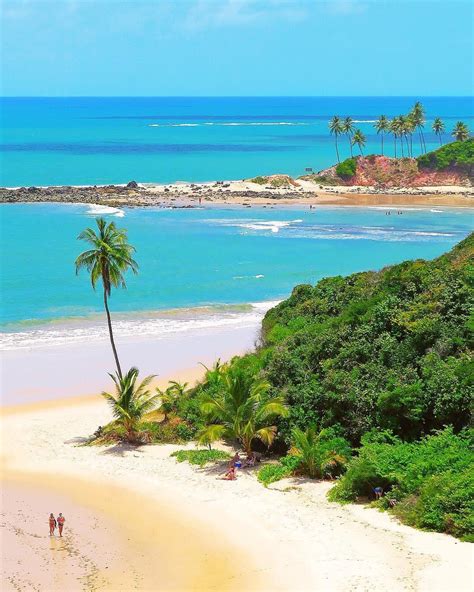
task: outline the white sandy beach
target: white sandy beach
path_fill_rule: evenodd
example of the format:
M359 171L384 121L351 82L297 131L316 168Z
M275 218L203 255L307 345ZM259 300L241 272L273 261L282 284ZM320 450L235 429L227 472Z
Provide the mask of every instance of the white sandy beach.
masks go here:
M253 474L241 472L235 483L216 479L223 468L199 469L169 457L178 445L95 447L80 447L82 440L110 418L108 409L103 401L72 400L7 410L2 416L2 475L4 484L2 506L3 590L169 590L362 591L380 589L395 591L467 591L472 589L473 546L442 534L419 532L374 509L354 505L342 506L327 502L325 495L331 484L295 479L283 481L266 490ZM65 513L67 520L64 541L47 537L47 517L50 511ZM197 378L190 369L183 378Z

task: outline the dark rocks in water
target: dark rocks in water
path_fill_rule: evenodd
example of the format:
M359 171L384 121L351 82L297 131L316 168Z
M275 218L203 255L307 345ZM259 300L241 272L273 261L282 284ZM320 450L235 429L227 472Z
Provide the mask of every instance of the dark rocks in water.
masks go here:
M134 189L138 188L138 183L136 181L132 180L125 186L129 189Z

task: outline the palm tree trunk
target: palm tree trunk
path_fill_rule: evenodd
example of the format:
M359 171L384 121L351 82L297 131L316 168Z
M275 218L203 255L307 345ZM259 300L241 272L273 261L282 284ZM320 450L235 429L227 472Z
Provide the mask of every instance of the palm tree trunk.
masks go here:
M381 138L381 153L383 157L384 154L384 134L382 131Z
M109 333L110 340L117 368L118 374L121 380L122 377L122 373L115 344L113 334L110 312L108 306L107 293L104 287L104 304L106 312L108 325Z
M395 160L397 157L397 142L395 134L394 136L394 150Z
M337 134L335 136L335 143L337 158L339 164L340 161L338 147Z
M422 140L423 144L424 153L426 154L427 150L426 149L426 143L424 137L424 135L422 130L420 130Z
M361 156L363 156L363 152L360 144L359 143L359 148Z
M353 154L352 143L351 138L349 135L348 137L350 148L351 158L353 158Z

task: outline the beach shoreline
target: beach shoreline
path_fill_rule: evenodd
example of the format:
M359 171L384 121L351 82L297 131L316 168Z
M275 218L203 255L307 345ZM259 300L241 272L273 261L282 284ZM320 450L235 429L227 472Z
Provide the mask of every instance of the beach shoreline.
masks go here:
M384 188L361 186L325 186L303 179L296 179L293 185L278 187L257 184L248 180L237 181L181 182L166 184L131 182L127 184L101 185L59 186L0 188L0 203L48 203L93 204L115 208L128 207L143 207L184 208L224 206L240 207L339 206L364 207L368 206L405 207L415 207L444 206L460 208L474 208L474 188L467 186L451 186Z
M174 557L162 579L168 587L159 588L160 578L153 589L198 590L344 591L383 588L395 591L469 590L471 585L470 566L472 547L447 535L417 531L374 509L356 505L342 506L327 501L326 494L332 484L296 478L282 481L266 489L257 480L255 474L243 471L235 482L219 481L223 466L198 469L185 463L177 463L170 455L175 450L195 446L163 445L133 447L119 444L111 447L82 446L85 437L111 416L104 401L63 401L54 406L25 407L21 412L2 414L2 477L20 488L14 496L7 487L2 512L7 512L7 525L14 523L16 529L3 528L4 549L9 549L10 559L15 556L11 543L30 550L28 577L14 561L7 561L3 589L12 590L10 578L38 585L56 553L37 518L38 512L63 511L68 521L65 533L75 553L63 555L60 566L70 580L79 582L92 573L97 590L128 589L147 590L151 579L159 571L160 559ZM110 586L104 572L105 566L119 567L124 558L132 556L136 562L133 574L125 574L122 588ZM39 503L21 512L17 508L35 494ZM78 554L85 558L82 568L72 561ZM50 508L58 495L62 495L61 507ZM194 583L179 584L179 577L189 576ZM173 560L182 565L177 573L172 571ZM115 499L113 507L108 507L106 497ZM88 560L93 556L92 572ZM97 520L102 527L96 532Z

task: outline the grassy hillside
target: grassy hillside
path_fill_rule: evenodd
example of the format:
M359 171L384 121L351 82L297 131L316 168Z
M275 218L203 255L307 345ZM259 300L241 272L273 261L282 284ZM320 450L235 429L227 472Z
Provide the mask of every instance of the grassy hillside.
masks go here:
M443 146L436 150L420 156L416 159L420 169L428 169L441 171L450 168L456 168L461 170L471 177L474 171L474 137L463 142L459 141L450 143Z

